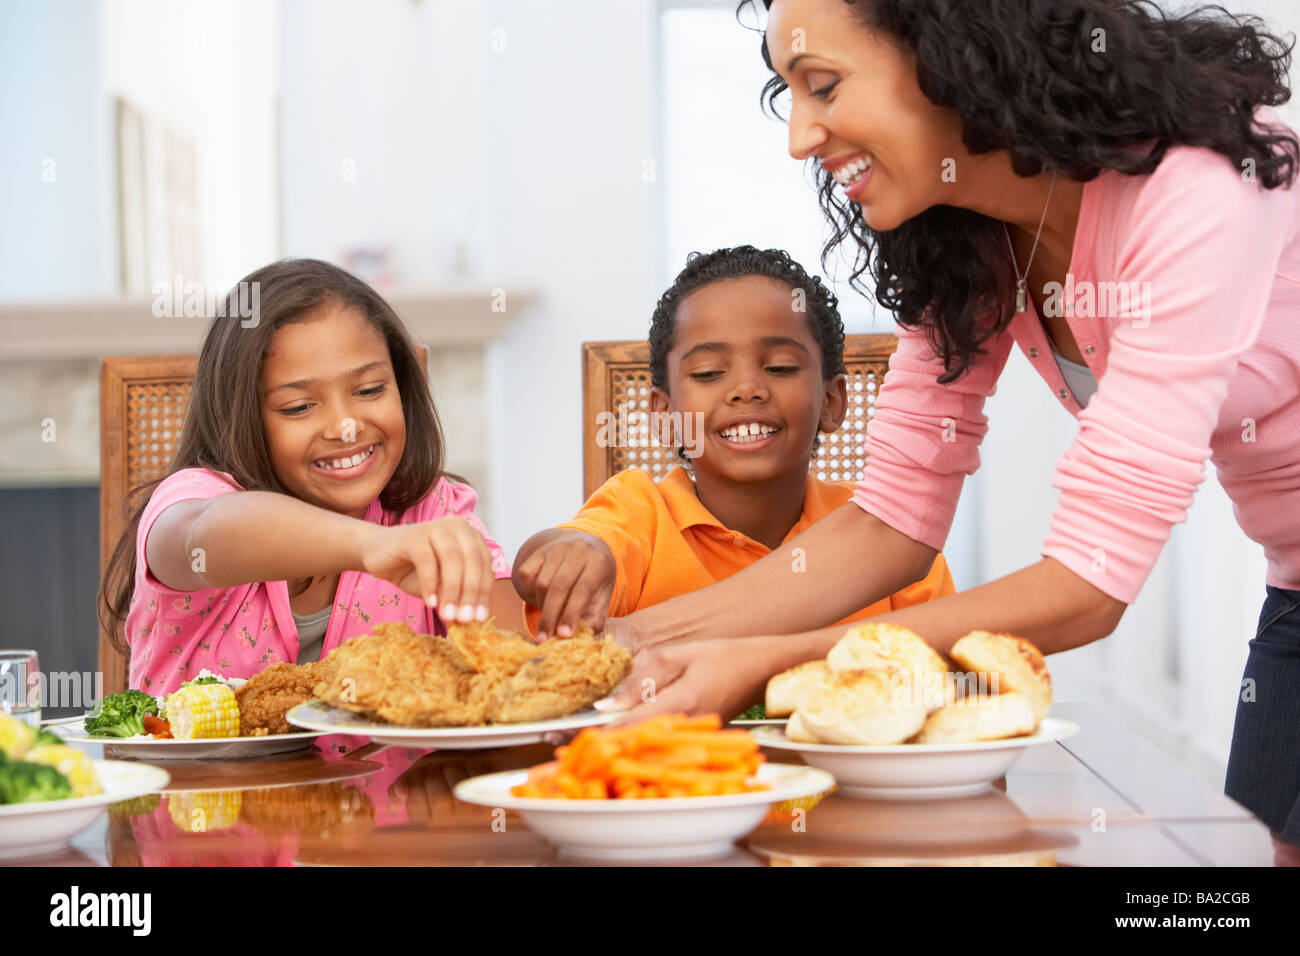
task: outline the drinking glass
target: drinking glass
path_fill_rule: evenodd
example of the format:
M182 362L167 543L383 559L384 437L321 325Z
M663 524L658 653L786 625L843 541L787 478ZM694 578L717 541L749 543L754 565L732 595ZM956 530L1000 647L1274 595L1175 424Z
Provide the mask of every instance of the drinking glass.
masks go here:
M0 649L0 713L9 714L37 729L41 723L40 672L38 656L36 650L16 649Z

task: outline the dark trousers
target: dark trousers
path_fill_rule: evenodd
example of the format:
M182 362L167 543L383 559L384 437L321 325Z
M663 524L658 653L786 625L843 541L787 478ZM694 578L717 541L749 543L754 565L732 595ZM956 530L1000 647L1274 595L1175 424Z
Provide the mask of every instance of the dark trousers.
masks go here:
M1240 689L1224 792L1247 808L1274 831L1274 836L1300 846L1300 591L1268 587L1255 638L1249 642L1250 649Z

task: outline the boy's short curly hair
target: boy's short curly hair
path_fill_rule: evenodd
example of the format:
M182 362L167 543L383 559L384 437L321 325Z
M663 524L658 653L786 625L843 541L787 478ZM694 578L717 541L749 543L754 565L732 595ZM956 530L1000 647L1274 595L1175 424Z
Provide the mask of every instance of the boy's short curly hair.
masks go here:
M822 376L825 381L845 371L843 357L845 333L836 297L818 277L810 275L782 249L760 250L748 244L730 248L721 248L709 253L693 252L687 257L687 264L660 298L653 313L649 337L652 384L668 393L667 356L674 343L678 306L687 295L715 281L750 276L764 276L776 279L804 292L806 312L811 330L821 350Z

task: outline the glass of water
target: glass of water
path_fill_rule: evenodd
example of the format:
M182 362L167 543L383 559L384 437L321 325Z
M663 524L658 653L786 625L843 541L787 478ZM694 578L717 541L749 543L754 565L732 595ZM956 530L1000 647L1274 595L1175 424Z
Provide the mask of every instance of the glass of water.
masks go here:
M0 713L5 713L25 722L34 728L39 728L41 723L40 670L37 652L33 650L0 649Z

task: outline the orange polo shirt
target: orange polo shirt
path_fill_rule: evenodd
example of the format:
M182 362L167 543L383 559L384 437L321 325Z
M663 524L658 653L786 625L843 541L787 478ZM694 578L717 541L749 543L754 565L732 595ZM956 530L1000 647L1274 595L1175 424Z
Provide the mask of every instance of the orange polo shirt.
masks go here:
M606 543L613 554L617 570L609 615L622 616L721 581L770 553L771 549L742 533L728 529L701 504L688 473L679 465L656 484L644 470L632 469L615 474L594 493L574 519L556 526L590 533ZM844 624L934 599L956 590L944 557L940 553L924 578L838 622ZM787 542L826 514L850 501L856 487L852 482L828 483L809 475L802 514L785 538ZM540 610L528 604L527 623L535 634Z

